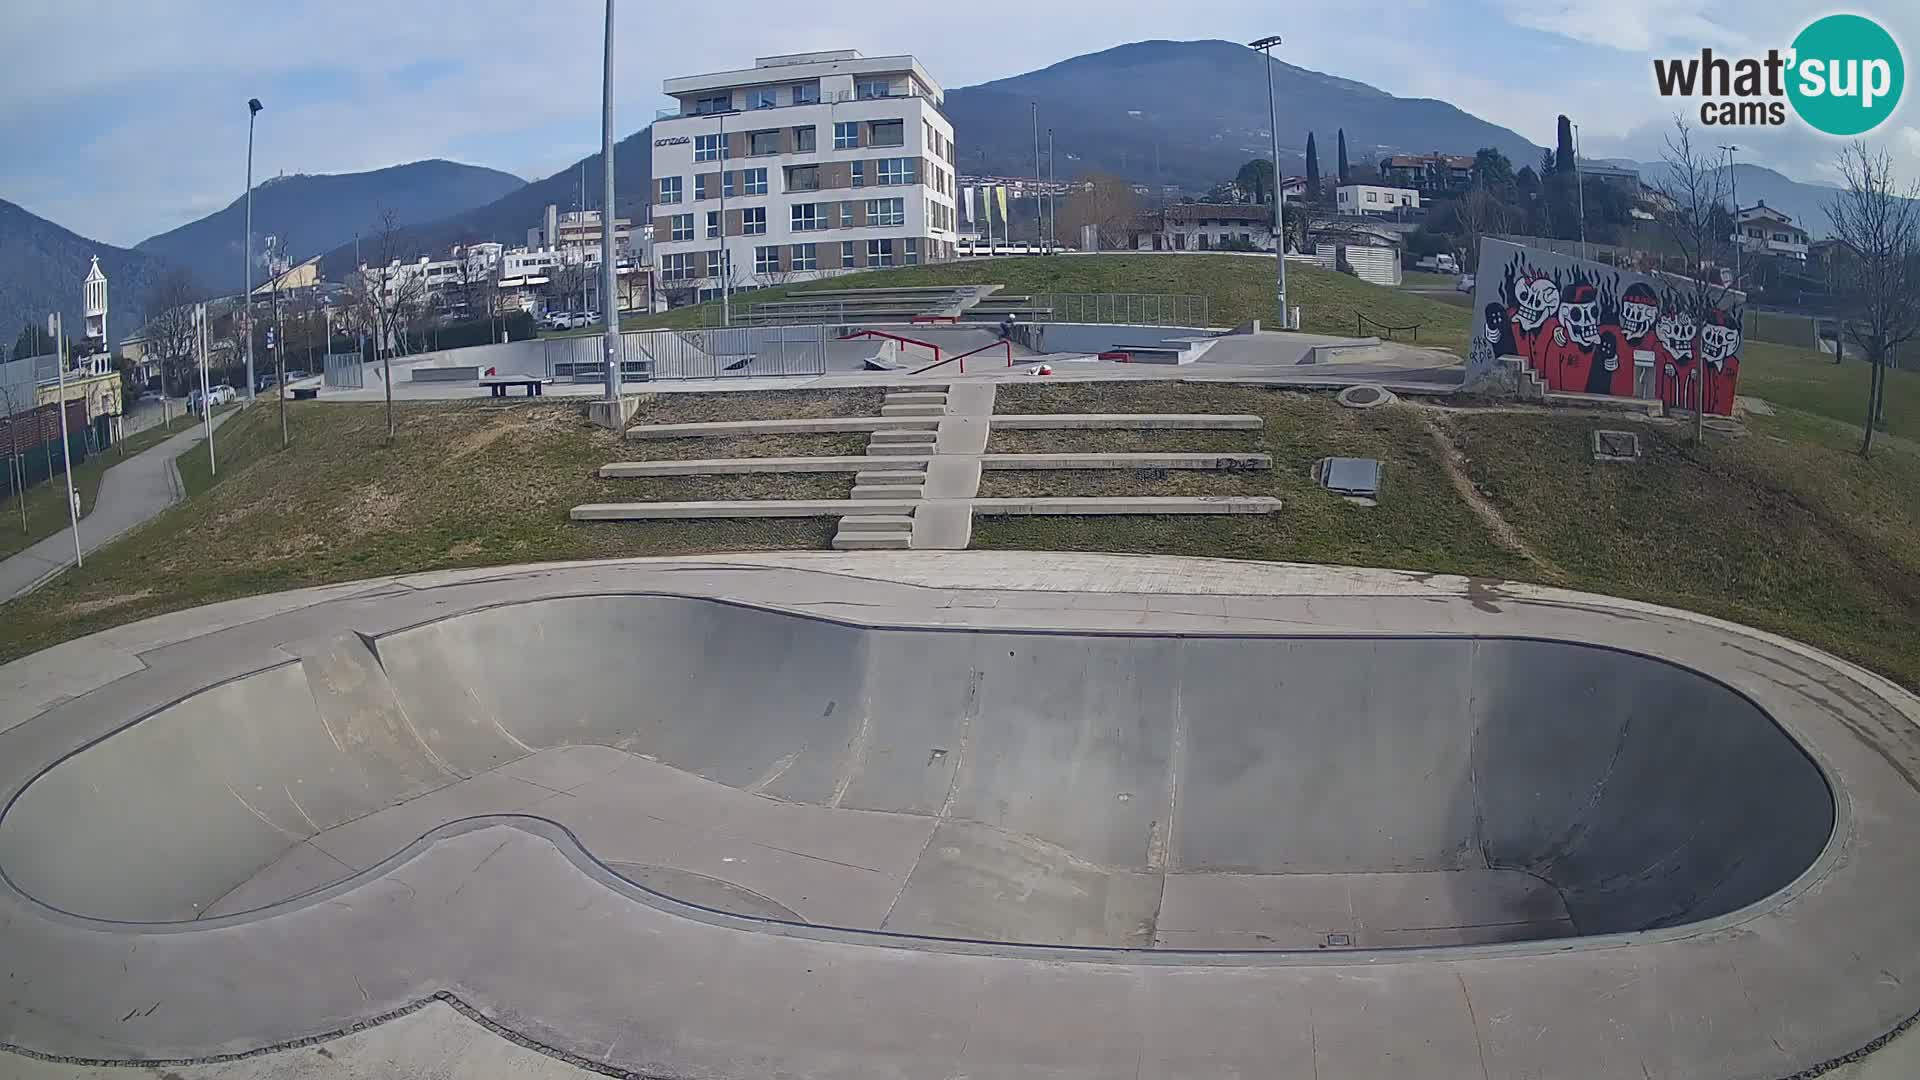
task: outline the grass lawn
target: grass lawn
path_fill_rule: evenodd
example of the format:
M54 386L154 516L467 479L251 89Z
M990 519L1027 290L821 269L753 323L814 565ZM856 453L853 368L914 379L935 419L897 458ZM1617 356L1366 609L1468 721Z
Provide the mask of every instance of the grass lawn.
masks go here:
M824 281L765 289L735 295L735 309L822 289L1000 283L1010 294L1075 293L1131 293L1196 294L1208 297L1210 322L1226 327L1257 318L1270 327L1274 321L1274 264L1271 258L1230 255L1178 255L1162 253L1017 257L932 264L851 274ZM1420 325L1419 342L1464 353L1469 336L1467 311L1432 298L1370 284L1351 276L1290 261L1288 268L1289 303L1303 307L1303 330L1315 333L1353 335L1359 313L1389 325ZM626 330L658 327L697 328L717 319L718 301L625 321Z
M21 529L20 502L17 496L0 503L0 559L16 553L69 526L65 484L59 473L26 491L26 529ZM103 475L107 469L198 422L192 416L176 416L170 426L155 425L127 438L74 468L74 484L81 501L83 523L94 508Z
M1747 341L1742 346L1738 393L1759 397L1776 405L1829 418L1860 428L1864 426L1871 366L1863 361L1849 359L1837 365L1831 356L1797 348L1758 341ZM1920 371L1888 369L1884 432L1920 440Z

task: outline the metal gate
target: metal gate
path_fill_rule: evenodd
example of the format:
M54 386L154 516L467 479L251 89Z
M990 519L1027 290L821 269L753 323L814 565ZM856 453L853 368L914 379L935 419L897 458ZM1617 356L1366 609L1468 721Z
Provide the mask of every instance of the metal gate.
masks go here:
M364 387L364 367L360 353L344 354L329 353L324 356L323 383L325 387L339 389L359 389Z

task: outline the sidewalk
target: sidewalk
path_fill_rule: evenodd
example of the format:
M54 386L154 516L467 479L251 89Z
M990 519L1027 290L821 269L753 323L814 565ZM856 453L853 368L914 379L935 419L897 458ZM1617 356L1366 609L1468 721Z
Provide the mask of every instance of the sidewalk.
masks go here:
M79 521L82 552L91 552L160 513L182 496L173 458L204 439L205 427L197 425L104 471L94 509ZM74 546L70 528L64 528L27 549L0 562L0 604L27 593L73 564ZM232 413L224 413L213 418L217 429Z

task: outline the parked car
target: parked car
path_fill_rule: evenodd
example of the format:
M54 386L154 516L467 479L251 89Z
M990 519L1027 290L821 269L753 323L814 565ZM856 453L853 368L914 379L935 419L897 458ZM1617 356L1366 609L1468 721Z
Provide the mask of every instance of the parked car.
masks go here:
M1443 253L1421 257L1416 264L1416 269L1424 271L1439 273L1453 273L1458 271L1459 267L1453 255Z
M212 387L209 394L212 404L216 406L232 403L237 400L237 392L229 385L223 383Z
M1458 276L1455 287L1456 291L1469 294L1475 291L1476 285L1476 275L1468 273Z

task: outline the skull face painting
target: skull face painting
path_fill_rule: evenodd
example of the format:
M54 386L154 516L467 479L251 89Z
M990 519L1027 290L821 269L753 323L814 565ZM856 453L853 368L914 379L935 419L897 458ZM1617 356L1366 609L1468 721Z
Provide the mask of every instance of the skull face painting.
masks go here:
M1578 284L1567 294L1567 298L1559 307L1558 318L1569 339L1583 349L1591 350L1598 342L1600 333L1598 294L1595 288L1588 284Z
M1637 343L1644 339L1653 328L1658 317L1658 302L1651 288L1643 283L1636 283L1628 288L1621 301L1619 325L1623 336L1631 343Z
M1692 368L1695 321L1689 313L1672 308L1662 310L1656 325L1656 384L1659 397L1666 405L1691 409L1697 400L1697 386Z
M1738 352L1741 334L1725 311L1715 310L1700 331L1702 360L1717 368L1723 366L1727 360Z
M1660 343L1673 362L1683 364L1691 360L1696 323L1692 316L1686 312L1669 309L1660 314L1656 329Z
M1537 331L1548 318L1559 308L1560 296L1557 286L1548 278L1535 276L1522 283L1518 291L1519 310L1517 320L1521 328L1530 332Z
M1739 366L1740 332L1737 315L1724 310L1713 310L1701 329L1701 352L1702 410L1727 416L1732 413Z

